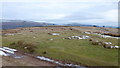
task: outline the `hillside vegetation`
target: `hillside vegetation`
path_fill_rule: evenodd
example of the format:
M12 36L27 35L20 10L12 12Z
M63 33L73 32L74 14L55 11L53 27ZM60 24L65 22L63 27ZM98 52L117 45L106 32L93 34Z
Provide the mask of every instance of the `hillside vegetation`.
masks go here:
M27 43L32 43L29 45L35 44L33 45L37 48L33 49L35 50L33 54L38 55L40 55L52 58L53 59L58 60L62 62L64 62L76 64L90 66L118 66L118 49L107 49L101 46L97 45L93 45L89 40L90 39L63 39L70 36L76 36L85 35L89 36L94 39L97 40L108 42L112 42L113 45L118 45L118 39L112 38L102 38L97 35L81 33L84 31L90 31L91 29L91 32L98 31L97 26L96 28L94 27L93 29L93 27L89 29L90 28L81 27L83 28L77 27L31 27L29 28L23 28L7 30L3 31L4 34L14 34L12 35L3 35L2 40L2 45L18 49L22 51L24 51L24 47L25 47ZM18 43L16 43L20 41L24 41L24 42L23 48L22 45L18 45ZM61 35L56 36L48 34L51 33L58 33ZM13 46L10 44L14 43L14 45ZM16 31L15 33L13 32ZM16 46L17 44L17 48ZM27 52L26 50L25 52Z

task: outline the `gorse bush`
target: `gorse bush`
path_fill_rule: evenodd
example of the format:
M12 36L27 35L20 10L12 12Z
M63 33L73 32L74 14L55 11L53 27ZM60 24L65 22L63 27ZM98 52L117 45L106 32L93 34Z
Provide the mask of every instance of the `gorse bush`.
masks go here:
M10 44L10 47L13 48L18 49L18 50L26 52L31 53L35 52L36 47L34 43L31 43L23 41L17 41L19 42L14 42Z

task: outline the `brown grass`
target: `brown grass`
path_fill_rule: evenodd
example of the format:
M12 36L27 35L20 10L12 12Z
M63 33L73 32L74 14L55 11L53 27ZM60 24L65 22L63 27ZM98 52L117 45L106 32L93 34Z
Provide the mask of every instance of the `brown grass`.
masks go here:
M35 44L31 43L27 43L24 41L23 41L19 40L21 41L11 43L10 46L10 47L19 49L23 51L31 53L35 52L36 47Z

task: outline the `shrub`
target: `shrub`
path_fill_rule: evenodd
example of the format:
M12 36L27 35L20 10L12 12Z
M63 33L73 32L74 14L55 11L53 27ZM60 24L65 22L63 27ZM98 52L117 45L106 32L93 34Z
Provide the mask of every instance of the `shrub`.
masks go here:
M29 52L32 53L35 51L36 47L33 43L25 43L24 45ZM24 49L25 49L25 48L24 47Z
M32 30L29 32L34 32Z
M93 46L94 45L98 45L100 43L97 41L92 41Z
M47 54L46 50L45 52L44 50L43 54Z
M21 41L11 43L10 46L11 48L15 48L19 50L31 53L35 52L36 47L35 44L31 43L28 43L24 41L19 40Z
M71 27L70 30L73 30Z
M90 41L94 40L90 38L89 41Z
M23 45L24 43L24 41L18 41L17 44L19 45Z
M96 33L100 34L102 32L95 31L97 32L93 32Z
M17 43L14 42L9 45L15 45Z
M55 29L50 29L53 30Z
M102 45L102 42L101 42L97 40L91 39L88 40L91 41L93 45Z

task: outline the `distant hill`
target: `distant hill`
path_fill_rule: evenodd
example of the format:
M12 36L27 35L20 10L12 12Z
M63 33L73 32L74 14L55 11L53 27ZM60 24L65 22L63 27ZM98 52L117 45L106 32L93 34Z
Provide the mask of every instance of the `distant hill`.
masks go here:
M63 25L70 26L90 26L91 27L93 26L100 27L96 25L92 25L82 24L76 23L72 23L70 24L65 24Z
M39 22L30 21L20 20L12 20L0 19L0 24L2 24L2 26L0 26L0 29L11 29L23 27L40 27L47 26L51 26L56 25L54 26L58 25L53 23ZM68 24L64 24L59 26L82 26L85 27L83 26L94 27L102 27L104 26L92 25L83 24L75 23L72 23ZM114 27L106 26L104 27L116 28L118 27Z
M0 28L5 29L11 29L23 27L41 27L46 26L57 25L55 24L48 23L42 22L37 22L31 21L17 20L2 20L0 23L2 23L2 27Z
M101 26L95 25L83 24L75 23L72 23L68 24L63 24L66 26L81 26L85 27L83 26L87 27L85 26L92 27L101 27L114 28L120 28L120 27L114 26Z

